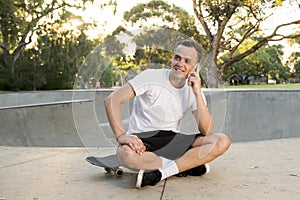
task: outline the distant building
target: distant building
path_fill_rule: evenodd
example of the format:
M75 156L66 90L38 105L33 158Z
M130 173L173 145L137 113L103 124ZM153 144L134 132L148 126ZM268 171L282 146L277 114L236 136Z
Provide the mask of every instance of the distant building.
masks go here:
M229 81L230 85L247 85L248 83L247 77L249 76L243 75L234 74L229 77Z
M230 85L255 85L259 84L266 83L266 78L262 76L252 76L244 75L234 74L230 76L228 80Z

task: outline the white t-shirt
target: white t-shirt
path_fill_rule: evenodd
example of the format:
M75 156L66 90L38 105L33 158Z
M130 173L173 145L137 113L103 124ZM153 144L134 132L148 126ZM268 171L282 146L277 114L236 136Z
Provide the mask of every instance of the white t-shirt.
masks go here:
M197 109L196 99L191 87L185 84L182 88L178 89L172 86L169 80L170 69L149 69L142 72L133 79L128 82L132 87L136 95L133 102L133 109L131 115L127 133L130 134L158 130L170 130L175 132L179 132L180 124L182 118L189 109L193 111ZM206 103L204 94L202 93L205 103Z

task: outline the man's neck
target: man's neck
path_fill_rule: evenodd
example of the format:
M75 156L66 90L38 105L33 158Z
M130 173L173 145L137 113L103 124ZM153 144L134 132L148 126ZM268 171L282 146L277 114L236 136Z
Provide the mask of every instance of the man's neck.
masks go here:
M169 75L169 80L172 86L178 89L183 87L186 83L186 79L185 79L178 77L172 73L172 70Z

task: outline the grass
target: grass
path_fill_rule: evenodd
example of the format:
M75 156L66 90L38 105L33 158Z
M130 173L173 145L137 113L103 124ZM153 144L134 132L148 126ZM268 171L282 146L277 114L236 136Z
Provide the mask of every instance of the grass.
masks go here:
M246 85L230 86L225 86L226 89L250 89L248 88L253 89L265 89L263 88L270 89L300 89L300 83L296 83L294 84L270 84L254 85Z

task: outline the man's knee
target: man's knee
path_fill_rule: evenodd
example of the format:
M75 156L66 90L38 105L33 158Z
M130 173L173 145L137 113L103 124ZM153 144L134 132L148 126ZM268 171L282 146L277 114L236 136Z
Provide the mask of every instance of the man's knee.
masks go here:
M229 148L231 144L231 142L227 135L223 134L217 134L216 137L217 135L216 147L218 150L219 154L222 154L226 152Z
M123 166L130 168L135 168L135 159L136 153L127 145L121 145L117 150L118 159L120 164Z

